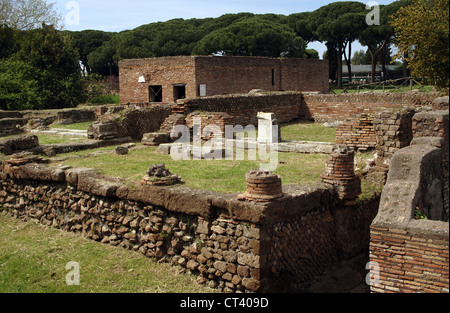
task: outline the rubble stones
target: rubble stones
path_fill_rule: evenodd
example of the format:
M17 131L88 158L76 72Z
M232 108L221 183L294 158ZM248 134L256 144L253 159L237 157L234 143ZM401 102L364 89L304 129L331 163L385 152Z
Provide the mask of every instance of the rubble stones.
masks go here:
M0 140L0 153L7 154L5 155L10 155L14 153L35 148L39 145L39 141L37 135L23 135L7 138Z
M153 146L157 146L162 143L169 143L170 141L170 133L144 133L141 142L144 145Z
M120 133L121 133L119 124L115 122L97 122L92 124L91 124L88 129L88 138L91 139L103 140L107 139L111 139L120 137Z
M124 155L128 154L128 150L129 150L127 146L117 146L115 149L115 153L119 155Z
M178 183L181 181L181 177L175 174L172 174L169 170L165 168L165 164L153 164L148 168L147 175L142 178L141 184L146 185L170 185Z

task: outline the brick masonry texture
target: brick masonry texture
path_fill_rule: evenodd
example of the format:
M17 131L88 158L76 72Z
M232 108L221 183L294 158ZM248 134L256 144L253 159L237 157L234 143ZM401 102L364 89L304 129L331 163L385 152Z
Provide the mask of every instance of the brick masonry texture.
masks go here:
M369 114L391 108L408 107L416 108L431 105L434 99L438 97L438 93L431 92L429 93L401 93L397 94L391 93L340 94L336 95L332 94L323 94L321 95L304 93L305 104L302 108L301 115L308 119L313 119L317 122L340 121L345 121L351 117L355 117L360 114Z
M349 200L345 204L355 204L351 200L355 200L361 192L361 181L359 177L354 174L354 151L349 149L344 145L336 145L325 164L325 173L321 176L323 181L333 185L335 189L337 197L342 200Z
M319 182L312 186L289 185L283 187L283 192L290 195L285 201L262 203L238 200L235 195L225 195L179 186L167 187L141 185L136 189L129 189L117 179L104 176L87 169L69 169L32 163L17 165L4 163L0 176L0 208L17 218L38 220L42 224L77 233L96 241L138 251L149 257L172 263L183 271L187 270L199 275L197 281L226 292L270 292L299 291L310 283L312 279L328 270L341 261L352 258L367 250L369 238L369 225L376 213L378 202L377 196L354 207L346 207L333 196L333 187Z
M415 137L410 146L397 150L391 158L387 180L381 195L379 210L377 215L371 225L370 258L374 266L371 273L374 282L371 286L371 292L391 292L449 292L449 250L448 195L448 184L443 183L448 180L448 168L443 170L442 155L443 151L448 151L448 146L442 145L443 141L437 141L441 146L433 146L433 137ZM437 120L448 120L448 111L430 113L422 112L414 119L417 121L431 115ZM428 135L433 132L438 135L448 132L448 126L441 131L435 122L427 132L426 122L421 132ZM428 220L414 219L416 210L428 216Z
M445 237L443 227L440 235L419 234L412 233L406 230L399 229L395 227L391 228L372 226L371 230L370 257L371 261L378 263L381 270L378 276L380 283L371 287L372 292L392 293L407 292L419 292L434 293L449 292L449 259L448 232Z
M449 112L447 107L447 110L424 111L413 115L412 124L413 142L424 142L429 143L434 140L436 141L435 145L440 148L442 153L441 158L441 169L443 177L443 194L444 208L446 216L444 220L449 220Z
M268 91L278 91L282 90L328 92L328 62L321 60L291 59L256 57L214 57L192 56L180 56L176 57L170 57L123 60L119 62L121 103L145 104L150 102L149 93L149 86L162 86L162 103L174 103L177 99L174 85L184 85L186 99L200 96L200 85L206 85L206 96L227 94L246 93L254 89L262 89ZM142 76L146 82L138 82Z
M344 122L336 127L336 144L346 144L349 148L362 151L371 149L371 148L375 147L377 138L373 125L372 117L368 114L362 114L355 119Z
M302 93L296 92L274 92L272 93L246 94L204 97L183 100L177 104L183 108L184 113L187 114L186 120L186 124L190 129L192 126L192 118L195 116L203 116L202 124L206 117L211 117L211 121L221 126L223 122L230 123L227 125L240 125L244 127L248 125L258 125L258 121L257 116L258 112L274 112L279 123L285 123L300 118L299 114L303 99Z

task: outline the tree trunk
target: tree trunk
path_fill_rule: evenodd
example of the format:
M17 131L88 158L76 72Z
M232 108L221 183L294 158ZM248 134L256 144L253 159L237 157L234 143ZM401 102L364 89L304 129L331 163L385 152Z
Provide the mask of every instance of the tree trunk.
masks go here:
M338 45L338 60L337 71L337 87L338 89L342 89L342 56L343 52L342 45L340 42Z
M375 48L369 46L368 48L372 58L371 63L371 83L374 83L375 81L375 76L377 61L379 53L379 49Z
M346 56L346 59L348 71L348 82L350 83L352 82L352 78L351 63L351 50L352 52L351 46L351 42L349 42L349 49L348 60Z
M403 58L403 77L406 78L410 76L409 74L408 63L406 59L407 57L408 59L408 54L409 53L405 52Z

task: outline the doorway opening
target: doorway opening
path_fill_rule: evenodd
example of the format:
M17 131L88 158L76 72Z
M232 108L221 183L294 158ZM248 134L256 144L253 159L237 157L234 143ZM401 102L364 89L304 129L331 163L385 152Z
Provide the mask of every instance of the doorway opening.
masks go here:
M186 97L186 84L174 84L173 87L173 93L174 101L176 101L179 99L185 99Z

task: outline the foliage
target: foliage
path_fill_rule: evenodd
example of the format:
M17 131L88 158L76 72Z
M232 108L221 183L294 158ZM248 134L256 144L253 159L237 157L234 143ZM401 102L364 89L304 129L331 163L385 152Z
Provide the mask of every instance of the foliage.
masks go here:
M316 57L313 51L305 54L302 53L306 44L298 35L295 30L295 24L300 18L295 15L287 17L282 15L270 14L257 15L250 13L240 13L236 14L226 14L216 18L192 19L175 19L164 22L152 23L138 27L133 30L112 34L110 39L88 54L88 64L91 72L103 75L118 75L118 62L122 59L215 53L219 50L234 50L232 55L274 55L278 56L282 53L288 57ZM205 37L211 38L216 37L214 43L227 45L224 49L218 48L213 48L213 52L207 52L211 45ZM235 31L237 35L233 36L235 42L220 40L219 35ZM243 51L238 51L240 47L233 47L233 45L244 45ZM282 47L278 47L281 43Z
M39 96L39 86L37 81L29 78L39 74L34 68L24 61L8 59L0 59L0 109L5 110L19 110L32 109L35 104L43 103L43 99Z
M12 110L29 109L44 109L68 107L73 107L83 101L85 85L82 79L77 54L73 47L70 37L58 31L54 27L43 24L41 28L28 31L22 34L20 41L20 49L9 57L0 60L1 71L0 76L0 108Z
M113 37L113 33L106 32L94 30L82 30L84 31L72 32L67 33L73 38L74 45L78 52L80 61L83 65L85 73L89 75L92 72L88 61L88 57L90 53L94 51L101 46L104 42L108 41Z
M11 28L6 25L1 25L0 23L0 59L9 57L12 54L17 51L18 47L17 46L17 32L15 29Z
M207 54L218 53L229 56L259 56L278 57L282 55L293 57L299 57L303 56L306 46L306 42L295 34L289 27L270 20L263 17L253 17L234 23L227 27L216 30L205 36L195 47L191 53L205 55Z
M54 3L48 3L44 0L2 0L0 4L0 25L6 25L12 28L22 30L29 30L37 28L43 23L57 25L61 22L61 17L56 12L54 8Z
M312 13L304 24L306 28L311 30L314 37L323 42L334 44L338 53L333 55L337 58L337 83L340 88L342 85L342 57L344 56L349 65L349 59L345 53L345 49L349 47L349 57L351 54L351 43L357 39L360 32L366 27L365 18L366 13L365 9L365 5L359 2L348 1L336 2L323 6ZM351 70L348 75L351 77Z
M408 4L410 0L400 0L392 3L386 6L380 6L380 25L373 25L369 26L362 31L359 36L359 40L361 44L367 46L371 56L372 74L371 72L372 82L374 82L375 72L377 62L379 59L384 67L386 63L386 56L392 39L394 35L394 30L390 24L392 16L399 8ZM388 71L384 71L385 77Z
M422 78L426 81L440 88L448 88L449 84L449 0L412 0L410 5L402 8L394 15L394 19L391 24L394 28L397 37L395 42L398 48L397 58L405 58L413 76Z
M416 207L415 212L414 210L414 215L415 219L422 219L426 220L428 219L426 215L424 215L419 207Z
M120 35L116 34L109 41L105 42L99 47L90 53L87 57L88 61L88 65L90 69L91 73L93 73L105 76L108 75L119 75L118 71L117 44L118 39Z

